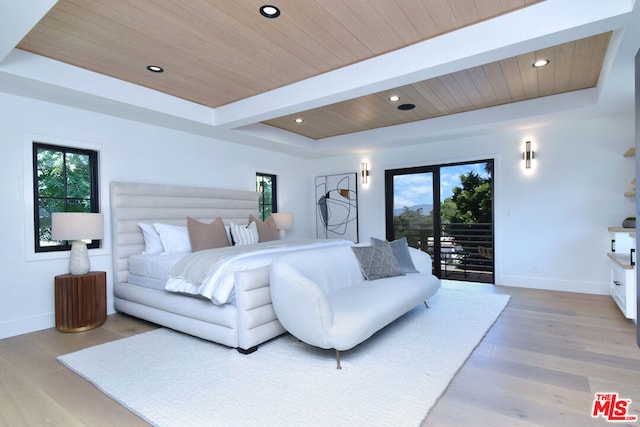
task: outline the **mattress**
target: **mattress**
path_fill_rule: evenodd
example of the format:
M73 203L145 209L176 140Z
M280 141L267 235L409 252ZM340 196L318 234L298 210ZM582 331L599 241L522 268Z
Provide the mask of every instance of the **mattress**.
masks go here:
M130 285L140 286L141 287L166 292L167 281L170 276L170 272L173 266L181 259L190 254L188 253L177 253L173 254L137 254L129 257L129 273L127 281ZM186 296L201 299L205 299L198 295L182 294ZM228 303L233 303L232 297Z
M205 250L192 253L177 261L171 272L165 290L202 296L210 300L213 304L222 305L231 301L234 297L235 272L254 269L269 266L275 258L289 252L294 252L316 248L340 245L352 245L352 241L333 239L295 239L293 240L264 242L251 245Z
M167 254L139 254L131 255L128 260L129 273L127 281L129 284L151 289L176 293L195 297L200 299L205 298L215 305L235 304L234 288L235 272L268 266L274 258L288 252L320 247L339 245L352 245L350 241L336 240L298 239L294 240L260 243L243 247L232 247L213 249L204 251ZM183 264L189 265L193 263L193 256L206 261L200 264L207 267L201 273L201 281L193 280L179 273Z
M128 260L129 270L129 277L133 276L137 276L141 278L145 278L156 279L162 281L166 284L171 268L181 259L190 253L159 254L138 254L130 256ZM130 279L127 282L132 283Z
M164 291L165 289L171 268L181 259L190 253L176 253L174 254L138 254L130 256L128 260L129 264L129 273L127 281L130 284L152 289Z
M131 274L129 274L128 279L128 283L134 285L157 290L165 291L166 280L155 279L153 278Z

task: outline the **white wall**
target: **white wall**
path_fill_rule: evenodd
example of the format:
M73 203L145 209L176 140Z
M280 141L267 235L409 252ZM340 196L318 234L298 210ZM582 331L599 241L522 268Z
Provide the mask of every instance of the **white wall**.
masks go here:
M4 162L0 172L2 203L0 222L5 243L0 248L3 276L0 286L0 338L54 326L53 277L67 271L67 254L39 256L33 254L28 236L31 225L30 159L25 158L31 137L38 136L44 142L80 144L101 150L101 208L109 225L108 183L113 180L167 183L253 189L255 171L277 173L279 181L279 209L295 213L295 224L288 236L311 237L315 235L314 176L334 173L357 172L362 159L367 159L371 169L370 186L359 189L360 237L384 236L384 169L488 158L495 158L496 280L498 284L601 293L606 293L608 278L606 251L608 247L607 227L619 225L624 217L634 213L633 202L622 195L633 176L633 161L621 155L633 142L633 119L632 115L579 122L567 122L523 130L508 130L462 139L311 160L256 149L107 116L0 93L0 138ZM533 175L524 175L520 165L521 143L525 137L532 137L537 143L536 155L538 167ZM105 250L92 251L92 269L111 272L110 240L107 236ZM109 312L113 312L112 283L108 278Z
M342 156L317 162L316 175L359 171L360 160L367 159L371 170L369 187L359 187L359 213L360 241L366 241L372 236L385 237L384 170L397 168L491 158L495 158L495 228L496 284L604 294L608 292L609 274L606 253L609 243L608 226L620 226L623 218L634 214L634 200L623 196L634 176L634 159L623 158L623 152L633 145L633 116L627 115L593 120L572 122L481 134L475 137ZM522 142L526 137L535 140L537 169L530 175L521 168Z
M277 173L279 182L279 207L281 211L293 211L295 218L294 229L287 234L293 237L311 237L312 218L308 212L312 209L312 199L301 202L296 197L308 194L305 178L311 161L166 129L24 98L0 93L0 140L2 145L3 163L0 173L2 209L0 209L0 221L4 243L0 248L3 274L0 283L0 338L54 326L54 301L53 284L54 276L68 272L68 254L33 254L31 238L33 234L29 148L31 139L35 137L44 142L60 144L82 145L100 150L101 196L101 211L105 213L106 232L106 249L90 252L93 270L108 271L108 311L113 312L111 271L109 199L108 185L112 180L209 186L255 190L255 172Z

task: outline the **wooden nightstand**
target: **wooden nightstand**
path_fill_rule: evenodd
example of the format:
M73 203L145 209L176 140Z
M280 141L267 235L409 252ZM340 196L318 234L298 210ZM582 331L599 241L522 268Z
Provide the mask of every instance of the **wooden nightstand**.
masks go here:
M92 329L102 325L105 321L107 316L106 309L106 272L95 271L82 275L74 275L68 274L55 276L55 308L56 328L62 332L77 332Z

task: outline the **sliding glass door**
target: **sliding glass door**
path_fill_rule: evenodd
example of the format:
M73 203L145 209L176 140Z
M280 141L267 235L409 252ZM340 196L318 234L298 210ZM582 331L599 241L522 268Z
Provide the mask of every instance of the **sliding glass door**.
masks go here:
M434 200L438 199L436 187L434 192L434 174L436 183L438 170L426 167L410 171L386 171L386 199L387 211L386 215L387 221L386 228L387 239L391 240L406 237L410 246L425 251L433 256L438 250L435 232L439 225L433 222L439 218L437 214L439 207L434 204Z
M405 236L411 246L427 252L432 256L435 276L448 279L494 283L493 206L493 160L398 169L385 171L386 217L386 236L391 241Z

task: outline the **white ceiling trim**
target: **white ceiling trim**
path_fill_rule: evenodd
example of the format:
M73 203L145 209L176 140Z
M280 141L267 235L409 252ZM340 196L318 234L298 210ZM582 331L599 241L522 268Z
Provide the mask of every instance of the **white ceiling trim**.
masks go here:
M212 109L204 106L151 89L124 81L18 49L14 49L0 65L0 72L25 78L57 87L83 93L89 95L114 101L165 114L171 115L205 124L212 125Z

